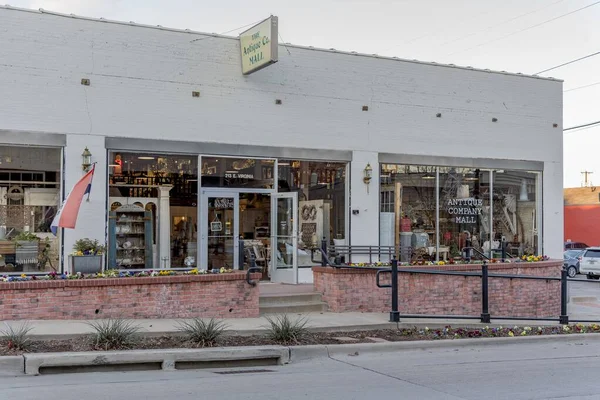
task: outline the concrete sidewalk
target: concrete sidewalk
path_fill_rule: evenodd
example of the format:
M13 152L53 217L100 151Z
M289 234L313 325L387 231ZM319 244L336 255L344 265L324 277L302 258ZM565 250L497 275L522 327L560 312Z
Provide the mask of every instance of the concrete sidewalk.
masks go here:
M432 328L450 325L456 327L512 326L516 325L523 326L557 325L559 322L547 321L536 321L496 320L489 324L482 324L478 320L456 319L417 319L403 318L399 324L389 322L389 313L334 313L326 312L317 314L295 314L289 315L292 320L303 317L308 319L307 327L315 331L344 331L371 330L395 328L428 327ZM3 321L0 325L0 330L5 330L6 324L17 328L26 322L33 328L30 334L33 339L54 339L69 338L92 333L94 329L84 321L62 320L38 320L36 321ZM228 327L228 333L232 335L250 335L264 333L269 323L264 317L254 318L224 319ZM133 322L140 326L142 333L147 336L158 336L176 333L179 320L173 319L138 319Z

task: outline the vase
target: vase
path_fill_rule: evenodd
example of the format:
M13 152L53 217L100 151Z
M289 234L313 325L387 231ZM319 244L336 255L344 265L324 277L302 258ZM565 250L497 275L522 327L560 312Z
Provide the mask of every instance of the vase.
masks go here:
M102 265L103 255L85 255L83 256L70 256L71 264L71 272L74 274L78 273L87 274L99 273L102 272Z

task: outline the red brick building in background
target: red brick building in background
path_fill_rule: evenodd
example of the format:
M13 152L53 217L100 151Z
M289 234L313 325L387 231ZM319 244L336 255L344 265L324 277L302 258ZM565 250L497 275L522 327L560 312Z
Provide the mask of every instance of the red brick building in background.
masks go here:
M564 189L564 237L565 241L582 242L590 246L600 246L600 188L592 187L583 187L579 188L570 188Z

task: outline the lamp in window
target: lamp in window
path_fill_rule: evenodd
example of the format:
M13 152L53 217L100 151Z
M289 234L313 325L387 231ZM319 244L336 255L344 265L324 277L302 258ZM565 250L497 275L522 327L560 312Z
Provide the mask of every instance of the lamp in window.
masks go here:
M87 172L91 166L92 164L92 155L88 148L86 147L83 152L82 155L82 167L83 171Z
M464 180L467 181L476 181L480 178L474 172L470 172L466 174L465 173Z

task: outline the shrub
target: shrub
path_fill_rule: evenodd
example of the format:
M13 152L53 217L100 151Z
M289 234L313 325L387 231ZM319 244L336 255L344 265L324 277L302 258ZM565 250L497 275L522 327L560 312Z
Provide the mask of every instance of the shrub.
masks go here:
M140 327L131 321L117 318L118 319L110 319L91 322L88 323L95 331L93 335L94 347L106 350L126 349L133 347L137 340L140 331Z
M308 319L304 317L299 318L293 321L285 314L273 318L269 317L265 317L269 323L268 330L268 337L272 340L279 343L287 343L294 342L296 343L308 334L308 329L306 326L308 322Z
M94 240L86 238L84 238L76 241L73 247L74 253L77 255L102 255L105 251L105 246L100 244L98 240Z
M179 322L177 327L178 331L183 333L187 340L196 344L201 347L211 347L215 346L228 327L223 321L219 321L212 318L208 321L199 318L195 318L189 321L183 321Z
M26 350L30 343L30 339L28 336L29 332L33 329L27 322L22 324L18 327L14 327L9 325L5 323L8 328L4 330L0 330L1 337L0 338L1 341L6 343L6 347L9 349L19 350L21 351Z

